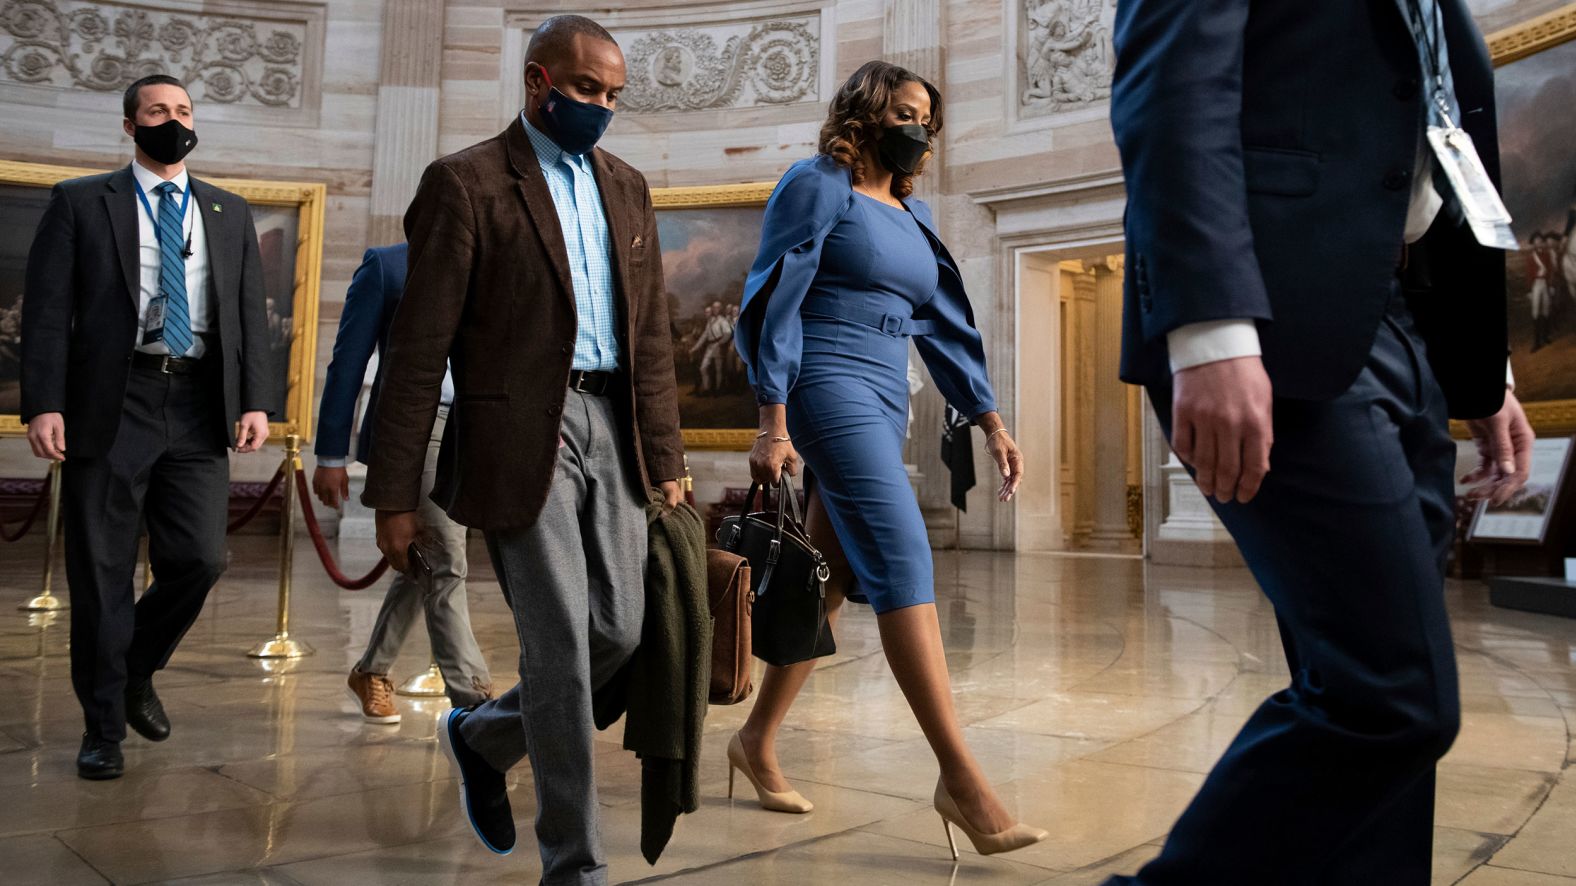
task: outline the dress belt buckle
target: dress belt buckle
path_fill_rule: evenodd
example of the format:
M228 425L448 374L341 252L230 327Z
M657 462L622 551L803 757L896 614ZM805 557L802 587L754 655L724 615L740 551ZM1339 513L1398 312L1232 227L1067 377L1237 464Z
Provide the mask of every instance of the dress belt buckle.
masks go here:
M882 318L881 331L889 335L896 337L902 334L904 323L904 318L894 314L887 314Z
M163 355L160 362L159 371L163 374L169 375L174 374L170 368L171 355Z

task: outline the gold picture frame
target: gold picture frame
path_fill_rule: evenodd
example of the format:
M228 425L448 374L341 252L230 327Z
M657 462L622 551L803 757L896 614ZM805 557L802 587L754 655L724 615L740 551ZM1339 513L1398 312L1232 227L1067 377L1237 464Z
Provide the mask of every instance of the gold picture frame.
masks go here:
M694 316L694 288L682 282L695 276L681 256L693 245L686 227L698 226L713 232L703 243L697 236L693 244L713 249L708 268L722 267L722 277L709 282L730 288L736 276L739 294L758 242L760 213L746 214L737 210L763 208L776 185L772 181L727 185L653 188L652 197L658 218L675 338L675 368L680 380L680 407L685 447L692 450L747 451L753 445L756 432L753 395L748 395L746 415L747 384L740 390L741 376L735 371L728 376L729 391L722 397L702 399L688 370L696 368L686 345L700 317ZM702 303L716 290L708 290L699 294ZM747 225L721 224L721 217ZM726 356L732 357L730 344ZM719 413L734 419L719 418Z
M244 197L251 205L261 240L282 242L286 233L293 230L293 262L281 251L279 268L266 267L271 255L264 254L265 277L288 274L291 311L288 318L288 358L281 370L286 397L282 420L271 422L271 442L283 443L285 435L296 434L306 441L311 437L315 406L313 402L322 257L325 225L326 191L325 184L203 177L204 181ZM0 160L0 187L39 188L47 198L48 189L60 181L100 173L104 170ZM16 412L0 412L0 437L25 435L27 429ZM269 323L280 322L279 339L286 340L282 326L286 318L272 310ZM24 233L22 243L31 243L33 231ZM0 303L0 313L8 307ZM8 294L0 291L0 300ZM270 283L282 287L282 282Z
M1541 54L1576 39L1576 2L1488 35L1487 42L1496 69L1535 58ZM1576 432L1576 398L1561 397L1557 399L1523 399L1523 406L1534 429L1541 435L1566 435ZM1514 129L1518 117L1517 108L1504 102L1504 73L1497 78L1501 81L1500 132L1502 153L1509 160L1520 136ZM1517 189L1509 177L1515 172L1511 162L1506 162L1506 202L1514 204ZM1511 263L1525 263L1525 252L1508 255ZM1511 277L1521 271L1513 264L1507 279L1507 289L1511 288ZM1519 355L1514 348L1516 341L1513 333L1513 368ZM1524 386L1523 395L1539 396L1536 392ZM1511 205L1512 216L1517 215L1519 206ZM1576 364L1567 370L1576 376ZM1540 119L1538 115L1528 113L1530 119ZM1509 310L1518 311L1517 305L1513 303ZM1556 366L1554 372L1568 371ZM1575 204L1568 209L1576 212ZM1564 336L1576 335L1565 331Z

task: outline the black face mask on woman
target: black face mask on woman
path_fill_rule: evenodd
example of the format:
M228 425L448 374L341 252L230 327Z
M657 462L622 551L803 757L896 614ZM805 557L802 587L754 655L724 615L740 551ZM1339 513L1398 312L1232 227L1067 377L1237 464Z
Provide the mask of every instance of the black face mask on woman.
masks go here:
M883 166L893 174L910 175L915 173L923 159L930 150L929 134L923 126L916 124L885 126L876 142L877 152Z
M176 119L171 119L157 126L135 125L134 143L152 160L165 165L172 165L181 161L194 149L198 141L196 133Z

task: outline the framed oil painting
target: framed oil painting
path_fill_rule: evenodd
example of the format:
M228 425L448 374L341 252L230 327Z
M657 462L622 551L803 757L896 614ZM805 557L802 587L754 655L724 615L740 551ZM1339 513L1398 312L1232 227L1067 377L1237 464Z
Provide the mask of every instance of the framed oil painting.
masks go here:
M245 197L252 206L264 268L270 348L276 373L278 400L286 404L283 413L270 416L272 437L280 441L291 432L309 439L314 415L313 386L326 187L321 184L296 183L201 177L205 180ZM53 185L62 180L96 173L100 170L0 161L0 436L25 434L20 415L19 355L21 340L20 319L27 254Z
M745 280L759 244L764 206L774 186L770 183L718 186L653 189L670 313L682 423L686 448L748 450L753 443L758 417L754 396L733 345L733 329L737 319Z
M1519 397L1539 434L1568 434L1576 430L1576 148L1576 6L1576 2L1488 37L1496 68L1496 90L1505 201L1513 218L1512 228L1522 248L1506 257L1511 357Z

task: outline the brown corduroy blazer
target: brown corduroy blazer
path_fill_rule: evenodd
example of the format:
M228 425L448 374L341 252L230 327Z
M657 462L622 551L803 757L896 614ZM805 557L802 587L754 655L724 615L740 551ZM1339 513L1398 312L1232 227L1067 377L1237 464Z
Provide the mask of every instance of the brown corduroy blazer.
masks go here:
M565 241L550 192L523 124L517 119L501 135L430 164L406 214L405 227L410 247L406 287L390 331L382 393L374 419L376 445L362 502L374 509L400 511L417 508L428 439L438 411L445 365L452 365L456 395L445 431L432 499L460 524L490 530L532 526L544 506L553 474L578 322ZM644 176L617 158L597 148L591 157L609 228L619 316L622 380L611 394L622 413L624 441L640 473L630 481L648 486L683 476L683 456L668 310L654 208Z

